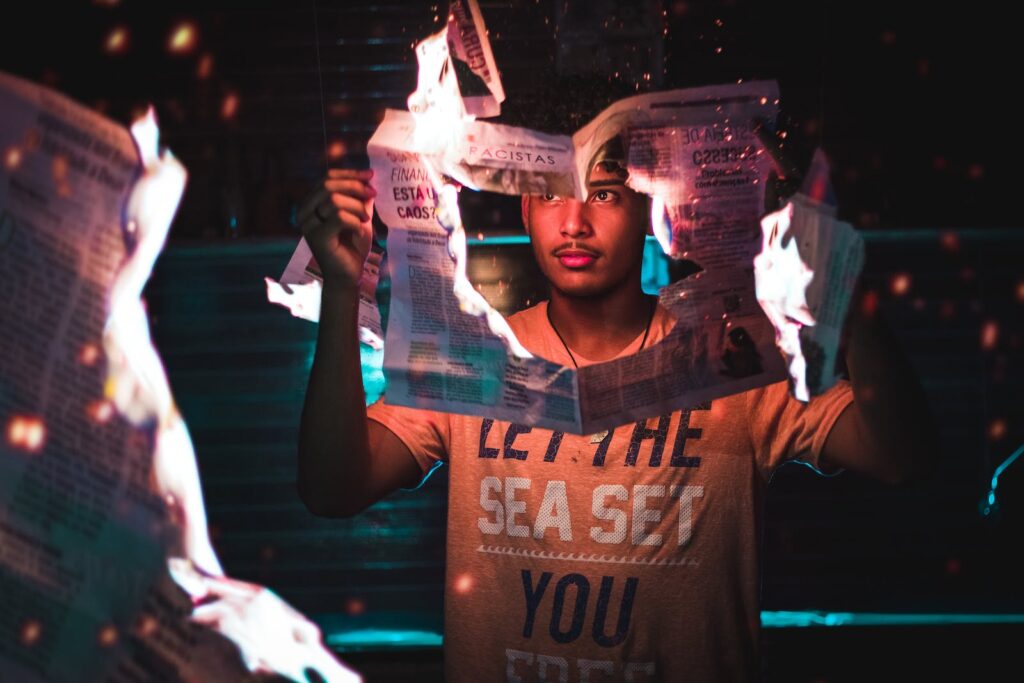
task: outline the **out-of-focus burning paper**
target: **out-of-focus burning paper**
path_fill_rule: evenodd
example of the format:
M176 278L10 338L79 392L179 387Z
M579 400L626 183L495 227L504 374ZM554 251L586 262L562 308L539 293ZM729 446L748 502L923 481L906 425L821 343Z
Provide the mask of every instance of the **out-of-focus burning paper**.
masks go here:
M327 680L359 680L322 648L316 628L264 588L226 579L208 537L194 453L186 426L176 408L159 357L151 344L141 293L162 246L185 184L185 169L168 153L158 153L158 131L152 113L129 131L54 92L0 73L0 267L7 289L0 303L0 565L0 681L250 680L256 672L277 672L301 681L308 666Z
M388 403L509 420L575 433L591 433L785 379L786 365L775 346L775 331L758 304L752 262L762 246L760 222L771 162L753 128L755 121L774 122L778 107L778 85L769 81L671 91L637 96L617 102L570 138L476 120L465 108L452 78L452 56L444 32L423 41L415 48L420 65L418 88L409 98L409 112L389 110L368 145L377 196L374 207L387 227L391 296L384 360ZM613 160L628 169L628 186L652 196L652 229L667 255L696 262L704 271L663 289L659 300L678 321L665 340L632 356L575 370L532 356L466 279L466 237L454 198L457 187L511 194L551 193L585 200L589 169L600 160Z
M794 396L803 402L822 393L836 382L835 371L841 333L855 283L863 265L865 252L863 239L849 224L835 220L834 209L799 192L781 209L762 219L763 248L754 261L757 297L763 309L775 327L777 344L786 359Z

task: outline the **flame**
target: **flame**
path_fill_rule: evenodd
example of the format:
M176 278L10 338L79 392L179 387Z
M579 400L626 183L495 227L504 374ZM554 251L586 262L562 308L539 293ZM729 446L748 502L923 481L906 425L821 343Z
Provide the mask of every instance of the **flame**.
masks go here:
M166 238L185 184L186 170L168 151L159 152L159 133L152 108L130 128L142 162L142 174L127 199L125 230L133 247L118 272L110 292L109 315L102 340L108 363L110 401L125 418L138 425L156 423L152 478L157 493L167 502L168 514L181 533L167 561L172 579L194 599L193 620L217 630L237 644L246 665L251 671L276 672L296 680L306 680L306 671L314 671L324 681L360 681L359 676L339 664L322 646L319 629L266 588L226 578L210 542L194 450L186 425L174 402L164 369L151 340L141 293ZM99 631L100 646L113 646L120 637L112 625ZM156 625L141 625L140 630L154 630Z
M44 422L36 416L16 415L9 420L7 428L7 441L16 448L32 453L40 451L45 443L46 435L46 430Z
M458 204L458 187L452 182L444 180L440 168L445 166L445 151L457 149L468 125L475 118L466 112L452 65L446 29L418 43L416 50L419 67L417 88L408 98L409 110L414 118L413 143L437 197L437 220L448 234L448 252L455 266L453 291L463 312L485 319L491 331L506 342L511 352L520 358L531 358L532 354L519 342L508 323L473 286L467 275L467 239Z
M186 174L183 166L168 152L158 152L159 132L154 111L151 107L146 114L132 125L131 132L139 151L143 169L127 200L125 229L131 236L134 248L119 269L110 291L109 314L103 337L104 350L109 362L106 392L110 402L126 419L138 426L155 420L156 426L153 478L162 497L172 496L184 521L182 528L181 551L210 573L219 574L223 572L209 541L194 452L187 430L174 402L162 363L151 342L142 292L164 243L185 184Z
M789 374L794 383L794 395L801 401L809 401L810 393L806 381L806 360L803 355L800 340L801 327L817 324L806 302L806 289L813 278L813 272L800 257L796 239L789 234L795 209L791 202L786 206L762 219L763 243L762 250L754 259L756 290L757 299L776 330L776 343L787 359Z

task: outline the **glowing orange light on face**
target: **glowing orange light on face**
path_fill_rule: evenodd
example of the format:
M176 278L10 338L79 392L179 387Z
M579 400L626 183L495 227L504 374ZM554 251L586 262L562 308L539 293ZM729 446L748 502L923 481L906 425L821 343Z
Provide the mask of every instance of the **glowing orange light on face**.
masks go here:
M989 426L988 433L989 438L994 441L1002 439L1006 435L1007 429L1006 421L1000 417L992 421Z
M107 625L100 629L97 635L97 642L102 647L110 647L117 643L118 637L118 633L115 627L111 625Z
M128 38L129 36L127 28L120 26L115 28L108 34L104 43L104 49L107 53L114 54L120 54L126 51L128 46Z
M462 574L456 578L453 587L456 593L465 594L472 590L474 583L473 577L469 574Z
M239 105L239 99L236 93L228 93L223 99L221 107L221 117L226 120L234 118L237 113Z
M902 296L908 293L910 289L912 281L910 275L905 273L901 273L893 276L890 282L890 289L893 294L897 296Z
M213 57L209 54L204 54L200 60L197 69L197 79L204 80L208 78L212 75L213 63Z
M175 26L168 39L167 50L173 54L186 54L192 51L196 46L198 40L196 27L190 22L183 22Z
M9 147L4 154L4 165L9 170L13 170L20 166L23 158L21 150L16 147Z
M45 441L46 433L45 426L40 418L32 416L22 416L16 415L11 418L7 427L7 440L14 447L30 452L38 452L42 447Z
M994 349L998 343L999 331L998 322L989 320L985 322L981 328L980 341L982 350L989 351Z
M22 644L29 647L38 642L42 634L42 627L39 621L33 619L25 622L22 627L20 633L20 639Z
M337 159L343 156L347 150L346 145L341 140L335 140L330 145L328 149L328 157L331 159Z

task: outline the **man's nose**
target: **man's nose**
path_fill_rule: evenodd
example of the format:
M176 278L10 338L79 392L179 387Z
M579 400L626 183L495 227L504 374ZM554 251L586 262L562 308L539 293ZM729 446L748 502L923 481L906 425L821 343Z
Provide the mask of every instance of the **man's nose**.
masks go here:
M567 200L561 228L562 234L571 237L583 236L589 234L592 230L586 204L576 200Z

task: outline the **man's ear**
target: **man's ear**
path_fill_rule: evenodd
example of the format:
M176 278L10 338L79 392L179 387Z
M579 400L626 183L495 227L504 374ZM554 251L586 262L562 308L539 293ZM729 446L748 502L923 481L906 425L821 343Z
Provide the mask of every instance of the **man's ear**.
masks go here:
M523 194L521 197L521 213L522 223L525 231L529 235L530 224L529 222L530 194Z

